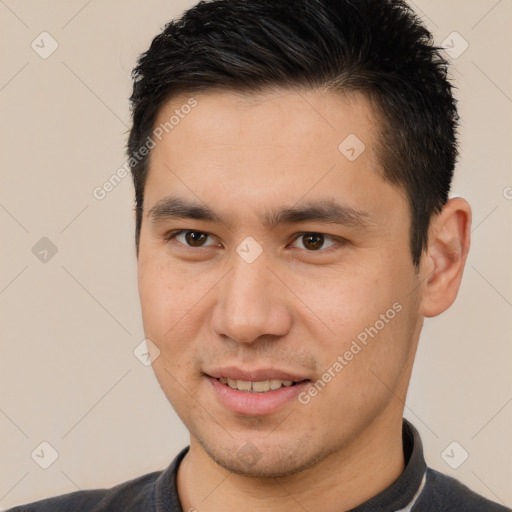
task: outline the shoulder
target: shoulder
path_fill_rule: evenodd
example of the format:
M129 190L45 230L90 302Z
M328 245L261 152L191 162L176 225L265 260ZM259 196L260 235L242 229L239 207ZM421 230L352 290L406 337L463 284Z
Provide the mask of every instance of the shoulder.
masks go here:
M419 498L417 503L413 510L420 512L430 510L440 512L458 510L466 512L510 512L511 509L487 499L476 493L454 478L450 477L428 467L427 472L427 478L425 487Z
M144 512L153 510L154 488L156 482L162 471L147 474L119 484L109 489L99 489L78 491L18 506L8 510L7 512L91 512L112 512L120 510L127 512L131 511Z

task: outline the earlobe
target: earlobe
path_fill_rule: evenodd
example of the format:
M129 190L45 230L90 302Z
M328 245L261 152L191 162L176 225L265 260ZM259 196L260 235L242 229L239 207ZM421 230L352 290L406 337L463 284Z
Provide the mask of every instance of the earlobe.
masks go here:
M461 281L470 243L471 209L467 201L461 198L453 198L446 203L440 213L432 220L429 232L429 238L427 250L423 257L422 279L424 280L421 304L421 314L426 317L432 317L440 314L450 307L457 295Z

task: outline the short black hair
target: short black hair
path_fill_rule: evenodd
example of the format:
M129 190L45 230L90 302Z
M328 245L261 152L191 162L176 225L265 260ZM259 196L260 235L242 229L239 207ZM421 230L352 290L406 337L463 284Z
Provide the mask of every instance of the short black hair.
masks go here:
M221 90L245 92L262 92L270 88L307 89L322 88L332 92L364 94L373 104L378 121L378 157L386 180L402 188L407 195L411 212L410 245L413 261L417 268L427 243L430 219L447 202L457 155L457 110L448 76L448 63L434 43L432 35L411 8L403 0L210 0L200 2L166 25L163 31L153 39L149 49L141 55L132 73L133 92L130 98L133 120L127 147L135 189L136 227L136 247L138 255L145 185L150 155L140 156L139 150L151 136L159 109L177 94Z

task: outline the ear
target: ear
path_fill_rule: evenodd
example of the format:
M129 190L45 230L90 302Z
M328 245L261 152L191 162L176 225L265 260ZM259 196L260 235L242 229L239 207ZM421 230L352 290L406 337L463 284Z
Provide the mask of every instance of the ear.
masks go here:
M421 302L421 314L426 317L432 317L440 314L450 307L456 298L461 281L466 260L470 245L471 209L467 201L461 198L452 198L445 204L440 213L433 218L429 231L428 246L422 257L421 269L423 284L423 290Z

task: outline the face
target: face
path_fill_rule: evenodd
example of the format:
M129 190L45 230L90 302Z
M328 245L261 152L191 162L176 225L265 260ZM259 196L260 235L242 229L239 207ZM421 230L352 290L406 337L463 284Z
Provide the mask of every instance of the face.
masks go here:
M175 97L161 109L155 127L167 122L178 111L183 115L153 148L145 193L138 262L138 283L146 338L154 345L154 371L164 393L191 434L191 450L202 450L225 468L245 475L272 476L291 474L309 467L331 455L347 451L374 425L401 417L405 396L422 319L419 310L421 287L409 250L410 214L404 192L384 180L376 153L376 119L368 101L360 95L343 96L317 90L308 92L274 91L251 97L225 91L195 94L192 109L182 107L192 103L188 96Z

